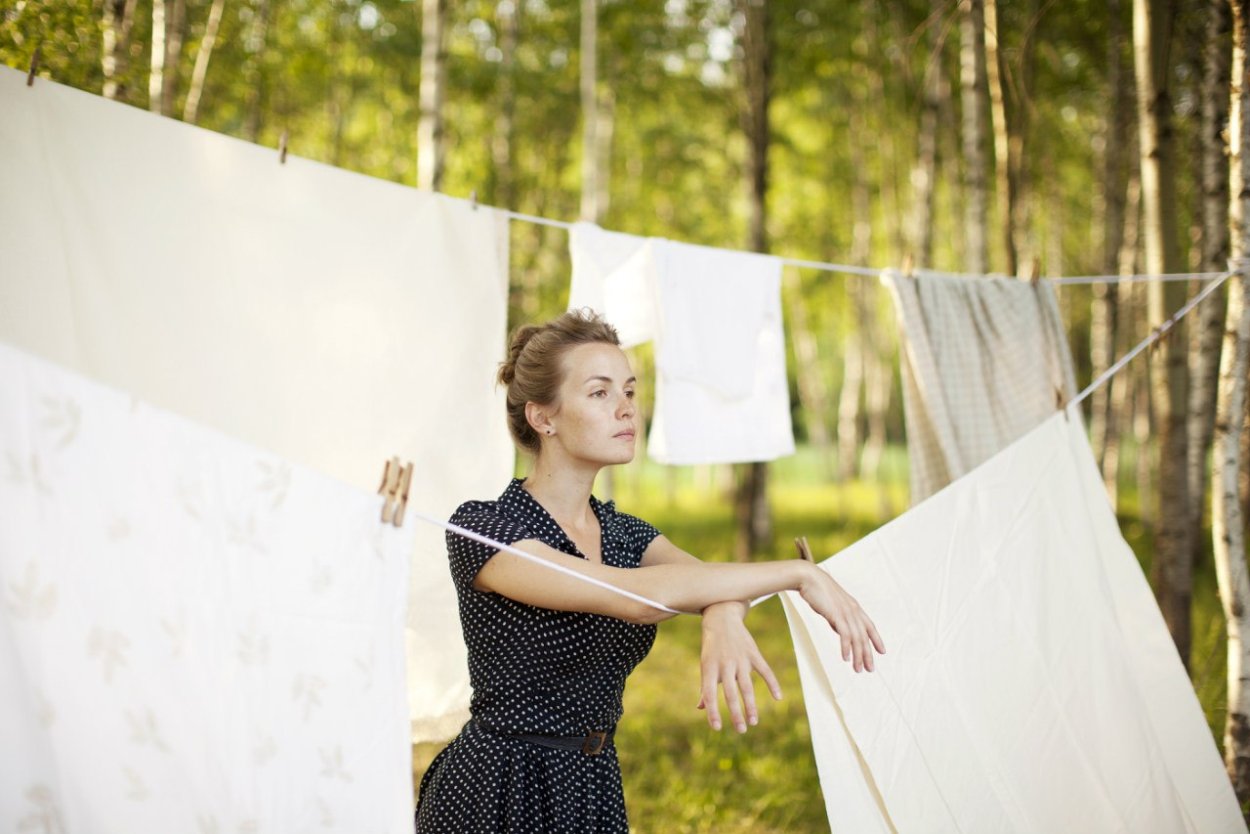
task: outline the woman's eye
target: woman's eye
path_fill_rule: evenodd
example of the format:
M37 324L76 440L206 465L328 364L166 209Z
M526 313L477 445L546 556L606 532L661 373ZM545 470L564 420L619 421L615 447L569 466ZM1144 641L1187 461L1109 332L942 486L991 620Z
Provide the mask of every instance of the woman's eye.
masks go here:
M606 396L606 391L601 389L592 392L591 396L596 397Z
M635 396L635 391L633 390L626 390L626 395L629 399L633 399Z

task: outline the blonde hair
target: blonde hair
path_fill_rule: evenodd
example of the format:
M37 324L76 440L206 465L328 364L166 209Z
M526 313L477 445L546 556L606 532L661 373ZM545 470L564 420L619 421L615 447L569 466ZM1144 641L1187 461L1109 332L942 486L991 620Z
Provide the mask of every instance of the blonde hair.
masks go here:
M507 415L510 432L519 447L534 454L541 450L541 439L526 417L525 408L528 401L549 406L555 402L565 375L562 359L565 353L579 345L595 343L620 344L617 330L588 308L567 312L541 325L523 325L512 332L507 360L500 364L496 381L507 388Z

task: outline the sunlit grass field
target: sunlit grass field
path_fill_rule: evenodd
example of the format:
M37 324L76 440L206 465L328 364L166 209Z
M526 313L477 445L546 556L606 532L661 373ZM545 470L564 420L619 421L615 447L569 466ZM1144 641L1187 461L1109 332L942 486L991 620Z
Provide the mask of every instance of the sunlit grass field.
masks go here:
M774 703L763 686L757 686L761 723L741 736L731 729L713 732L698 709L700 626L695 617L679 617L662 625L653 652L630 678L617 740L632 831L649 834L826 832L830 828L813 756L803 698L788 628L780 603L773 600L754 609L747 622L783 687L784 700ZM793 537L806 535L818 560L848 546L907 509L907 463L903 450L890 449L875 480L836 483L810 449L771 466L770 492L776 530L769 558L793 558ZM680 546L708 560L729 560L734 530L722 475L718 470L673 470L638 460L614 478L618 508L650 520ZM1195 577L1192 678L1217 742L1221 739L1225 706L1225 636L1210 554L1206 555ZM1120 495L1120 528L1147 570L1151 543L1132 484L1124 484ZM417 782L440 745L414 747L414 777ZM1125 472L1132 472L1132 450L1126 450Z

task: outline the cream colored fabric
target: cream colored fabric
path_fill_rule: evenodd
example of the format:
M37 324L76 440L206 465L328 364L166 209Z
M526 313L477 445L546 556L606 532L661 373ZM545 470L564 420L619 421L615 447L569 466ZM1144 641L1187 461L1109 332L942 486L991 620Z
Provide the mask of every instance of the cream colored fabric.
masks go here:
M0 738L0 830L20 832L410 832L412 803L403 632L410 533L380 523L381 499L0 344Z
M873 673L855 673L841 658L837 635L792 593L783 597L796 648L821 782L833 831L998 834L1009 832L1119 832L1145 834L1241 832L1246 829L1207 723L1142 571L1120 533L1075 408L1070 416L1056 415L944 490L820 565L858 599L877 625L888 647Z
M923 272L912 278L888 270L881 277L893 296L902 339L902 373L908 450L911 469L911 499L914 505L972 469L1055 412L1059 390L1065 401L1073 396L1075 387L1071 358L1053 290L1047 283L1031 284L1008 278L949 276Z
M498 230L507 220L492 210L328 167L292 155L279 165L277 153L39 79L27 89L24 73L0 66L0 339L358 487L376 490L385 458L397 454L416 463L411 503L444 518L464 499L491 497L512 472L514 457L493 375L506 341L506 250ZM469 687L456 607L440 531L410 528L414 547L408 630L413 720L418 738L445 737L456 731L466 715Z
M628 348L651 341L657 335L656 263L653 239L604 230L595 224L579 221L569 229L569 246L572 269L569 309L573 310L587 307L600 313L616 328L623 347Z
M794 453L781 304L781 259L772 256L659 240L654 241L658 270L656 283L660 325L656 340L657 392L647 451L654 460L667 464L684 465L768 461Z
M776 257L606 231L591 223L577 223L570 229L570 253L573 268L569 309L592 308L615 326L625 348L654 340L657 372L655 405L647 453L656 461L674 466L773 460L794 453L780 293L782 262Z

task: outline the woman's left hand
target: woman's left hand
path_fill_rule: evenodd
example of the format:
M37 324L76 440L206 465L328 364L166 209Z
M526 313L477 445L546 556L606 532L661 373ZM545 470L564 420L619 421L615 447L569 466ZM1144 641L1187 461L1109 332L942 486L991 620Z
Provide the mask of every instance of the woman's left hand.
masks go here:
M733 726L740 733L759 722L751 674L756 673L765 681L774 699L780 700L782 695L779 683L743 622L750 605L740 600L713 604L703 611L701 664L702 690L698 708L706 709L709 726L718 731L722 725L717 692L718 686L723 687L725 700Z

